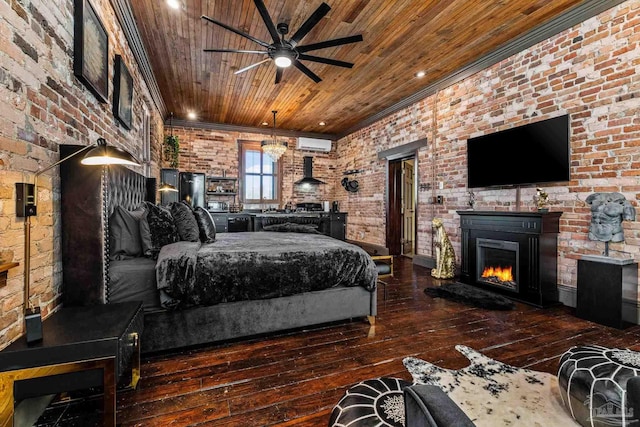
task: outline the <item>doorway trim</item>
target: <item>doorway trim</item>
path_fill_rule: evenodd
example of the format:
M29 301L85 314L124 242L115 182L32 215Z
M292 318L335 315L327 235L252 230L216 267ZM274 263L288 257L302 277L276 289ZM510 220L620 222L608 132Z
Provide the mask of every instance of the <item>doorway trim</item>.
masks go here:
M390 162L411 158L414 158L414 199L416 215L414 217L414 255L418 245L417 221L418 193L418 179L419 173L418 150L423 147L427 147L427 138L423 138L418 140L386 150L382 151L378 153L378 159L386 159L385 178L385 192L384 196L385 210L385 243L391 255L399 255L402 251L395 248L395 244L390 238L393 228L390 222L390 216L391 202L397 203L399 199L390 200L390 196L392 189L396 199L400 196L391 186L391 177Z

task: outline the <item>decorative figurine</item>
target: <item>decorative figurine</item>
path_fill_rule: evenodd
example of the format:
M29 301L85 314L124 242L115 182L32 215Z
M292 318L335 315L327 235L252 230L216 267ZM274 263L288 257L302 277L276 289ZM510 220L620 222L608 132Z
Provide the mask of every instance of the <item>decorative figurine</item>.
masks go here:
M476 202L476 197L474 192L472 191L468 191L469 198L468 203L468 205L472 208L470 209L474 209L474 206Z
M586 203L591 206L592 217L588 236L590 240L601 241L605 242L605 251L604 255L608 257L608 246L609 242L620 242L624 241L624 232L622 225L622 220L635 220L636 214L635 209L631 203L620 193L610 193L594 193L587 197Z
M440 279L450 279L454 277L455 271L455 254L453 246L443 226L442 220L438 218L434 218L432 221L432 225L436 231L434 244L436 252L436 266L431 271L432 277Z
M536 194L533 199L539 211L548 211L548 208L546 207L549 203L549 198L548 194L541 188L540 187L536 188Z

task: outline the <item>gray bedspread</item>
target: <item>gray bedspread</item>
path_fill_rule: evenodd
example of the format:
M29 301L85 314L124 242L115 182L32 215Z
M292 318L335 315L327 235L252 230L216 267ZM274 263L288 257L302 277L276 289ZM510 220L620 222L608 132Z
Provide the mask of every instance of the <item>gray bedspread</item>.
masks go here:
M157 288L180 302L179 306L210 305L225 302L272 298L342 286L360 286L374 292L376 284L376 268L370 257L362 248L324 235L274 232L258 232L254 233L218 233L215 243L205 244L183 241L164 246L159 254L156 266Z

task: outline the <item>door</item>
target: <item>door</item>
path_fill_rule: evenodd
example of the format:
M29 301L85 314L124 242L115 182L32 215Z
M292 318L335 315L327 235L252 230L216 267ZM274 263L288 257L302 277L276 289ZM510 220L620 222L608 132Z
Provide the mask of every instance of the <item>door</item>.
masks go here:
M401 203L402 207L402 224L402 255L412 257L414 254L415 218L415 205L414 166L414 159L407 159L402 162L402 199Z
M402 228L403 224L402 215L402 160L389 160L388 165L387 202L386 211L386 244L390 255L402 255Z

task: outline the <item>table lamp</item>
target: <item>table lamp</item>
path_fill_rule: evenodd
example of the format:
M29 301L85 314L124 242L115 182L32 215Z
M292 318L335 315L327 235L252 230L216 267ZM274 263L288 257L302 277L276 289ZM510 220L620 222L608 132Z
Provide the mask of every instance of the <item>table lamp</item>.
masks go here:
M80 154L85 153L81 163L85 165L107 165L116 164L134 166L140 166L139 162L128 152L112 146L108 146L104 138L99 138L95 144L89 145L35 173L33 183L16 183L16 217L25 217L24 268L25 322L26 342L30 344L42 340L42 323L40 307L33 307L30 300L30 234L31 224L30 217L37 215L37 180L38 176L68 160Z

